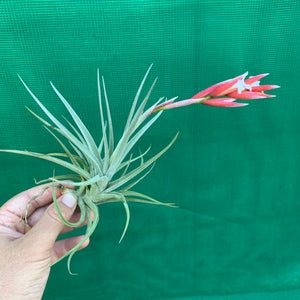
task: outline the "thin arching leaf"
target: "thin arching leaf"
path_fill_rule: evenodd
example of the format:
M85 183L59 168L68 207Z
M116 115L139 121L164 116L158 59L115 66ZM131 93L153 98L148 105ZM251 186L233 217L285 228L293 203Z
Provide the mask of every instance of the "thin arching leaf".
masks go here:
M103 139L102 137L104 148L104 161L103 172L105 175L109 164L109 153L108 142L106 133L106 129L103 111L102 101L101 92L101 87L100 80L99 69L97 69L97 80L98 94L100 113L101 125L102 129Z
M69 180L71 179L76 180L80 180L84 179L80 176L72 174L65 174L67 175L62 175L54 176L54 177L41 180L37 181L35 178L34 180L37 185L51 181L53 181L52 179L54 179L61 182L64 182L64 180Z
M87 180L82 181L78 182L72 182L68 183L69 185L78 186L89 186L98 182L101 178L101 176L97 175ZM58 180L54 177L50 178L49 179L51 180L58 183L63 183L62 181Z
M66 117L62 116L68 124L78 137L82 143L82 144L86 145L86 142L83 137L78 131L75 127L75 126L72 125L71 122L66 119Z
M161 155L167 151L175 141L178 135L178 132L175 137L173 139L169 144L169 145L165 147L165 148L150 159L143 164L143 165L138 167L126 175L122 178L120 178L112 182L106 190L107 192L115 190L119 187L123 185L130 180L139 174L145 169L158 159Z
M25 83L19 75L20 80L23 84L27 90L44 112L55 125L60 129L60 133L70 140L73 144L77 146L89 161L93 163L99 172L99 173L103 173L102 172L100 168L99 163L93 153L91 153L89 149L78 140L64 125L55 118L39 100L33 93Z
M88 145L91 152L97 157L98 153L96 144L95 144L94 140L89 132L77 114L67 101L62 95L56 88L53 84L54 83L50 82L51 85L57 95L63 103L69 112L71 116L75 122L85 140Z
M108 99L106 91L105 82L104 83L104 78L102 75L102 82L104 95L106 104L107 116L109 128L109 154L110 156L113 152L114 148L114 138L113 127L111 115L109 105Z
M115 171L118 166L118 162L119 164L121 162L117 160L121 153L122 154L125 147L126 147L127 143L131 136L135 131L138 127L137 124L141 115L150 95L156 81L157 80L155 80L148 92L142 103L140 105L133 117L131 122L130 123L125 129L123 134L114 151L111 156L110 162L111 160L111 165L112 165L112 161L114 165L109 167L108 173L111 173L113 169Z
M155 162L154 162L150 169L143 175L140 177L135 181L129 185L122 189L122 192L125 192L130 189L134 186L139 182L145 178L152 170L154 166Z
M129 114L125 128L125 132L126 131L130 124L135 110L136 105L138 101L140 94L145 82L148 75L151 69L153 64L151 64L146 73L140 85L135 97Z
M127 202L134 202L147 204L154 205L165 206L175 208L178 206L174 205L174 203L157 202L153 202L148 200L146 200L135 198L130 198L126 197Z
M126 222L124 227L123 232L119 241L120 244L123 239L128 227L130 220L130 212L125 196L121 194L115 193L115 194L120 200L121 201L122 201L126 214Z
M151 126L160 116L162 112L160 112L157 114L144 125L130 140L123 151L121 158L122 161L131 150L138 141L143 135Z
M69 150L57 136L50 130L46 127L44 128L56 139L63 149L70 160L71 160L72 164L80 168L80 166L77 161L75 157L73 155Z
M0 150L0 152L3 152L12 153L30 156L42 159L47 160L62 166L84 177L85 178L89 178L90 176L90 174L82 169L77 167L72 164L58 158L43 154L39 153L25 151L13 150Z
M123 148L120 148L120 153L116 156L112 162L111 161L110 167L107 172L107 176L112 177L112 176L116 171L119 167L121 163L125 158L126 156L142 135L147 131L154 122L158 119L162 112L160 112L156 115L142 127L132 139L128 142L128 139L125 144L124 142Z
M132 153L129 159L129 160L122 162L117 170L117 172L124 168L124 167L128 168L129 165L137 160L141 159L143 157L150 151L151 147L150 145L147 150L140 154L140 155L133 158L132 159L133 154Z

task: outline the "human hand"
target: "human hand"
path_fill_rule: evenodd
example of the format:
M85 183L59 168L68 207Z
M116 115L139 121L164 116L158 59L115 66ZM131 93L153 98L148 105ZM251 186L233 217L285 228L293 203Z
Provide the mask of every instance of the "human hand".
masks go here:
M58 215L54 206L51 186L47 189L38 197L31 201L27 213L27 220L28 224L26 224L24 217L26 213L26 206L32 197L38 195L48 185L41 185L20 193L4 204L0 209L0 299L7 299L11 300L20 299L24 300L29 299L33 300L37 299L41 299L43 294L50 271L50 266L61 257L79 243L83 236L76 236L57 241L57 237L73 229L64 225ZM62 195L62 193L59 189L55 188L55 192L59 206L64 218L72 222L78 221L80 217L80 212L75 211L77 200L75 195L71 192ZM88 245L89 239L82 245L81 249ZM71 190L72 186L64 185Z

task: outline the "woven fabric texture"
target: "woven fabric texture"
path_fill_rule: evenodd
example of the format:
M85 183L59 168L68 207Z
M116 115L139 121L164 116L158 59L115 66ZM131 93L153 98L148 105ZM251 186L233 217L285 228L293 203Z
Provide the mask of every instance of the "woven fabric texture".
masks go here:
M71 269L80 275L69 276L65 260L53 267L43 299L153 299L157 300L228 299L299 299L300 295L300 186L299 159L300 145L299 96L300 0L232 0L99 1L53 1L7 0L0 3L0 149L18 149L46 153L57 151L61 148L24 106L44 115L19 80L17 74L21 76L46 107L58 117L63 115L70 119L66 110L51 88L49 81L53 82L78 113L97 141L101 138L100 121L98 111L96 72L98 67L105 78L116 135L120 136L136 91L149 65L154 64L145 87L145 92L157 75L158 81L149 100L153 104L160 96L186 98L213 84L247 72L251 75L270 73L261 84L279 84L281 88L272 92L278 97L270 99L251 100L249 106L238 108L225 108L196 105L166 111L145 135L134 151L138 153L152 145L151 153L159 152L180 130L180 135L173 146L156 164L151 173L135 189L161 201L177 203L178 208L171 208L131 203L131 222L123 242L118 244L125 222L125 213L121 204L108 204L99 207L101 219L88 247L74 256ZM55 167L56 174L64 174L64 170L51 163L32 158L0 153L0 205L14 195L35 185L34 181L50 177Z

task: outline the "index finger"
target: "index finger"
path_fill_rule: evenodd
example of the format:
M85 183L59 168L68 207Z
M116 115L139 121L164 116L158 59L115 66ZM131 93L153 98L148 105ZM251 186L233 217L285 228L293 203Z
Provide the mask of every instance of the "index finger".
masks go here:
M27 211L27 216L30 216L37 208L45 206L53 202L52 187L54 186L50 183L34 187L28 190L22 192L18 194L12 198L1 207L1 211L3 209L20 217L24 217L27 207L27 202L31 201ZM57 198L62 195L61 191L55 187L55 194ZM75 187L64 182L64 186L70 189L74 189Z

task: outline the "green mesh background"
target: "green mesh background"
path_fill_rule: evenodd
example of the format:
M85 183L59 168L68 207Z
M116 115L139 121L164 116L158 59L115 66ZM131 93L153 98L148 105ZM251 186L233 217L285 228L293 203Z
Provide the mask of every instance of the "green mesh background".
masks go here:
M179 130L181 134L174 146L159 160L151 174L135 189L166 202L175 202L180 207L175 209L138 204L131 204L132 219L124 241L118 244L125 220L122 204L113 204L100 207L101 220L88 248L74 256L71 269L79 276L69 276L64 262L54 266L43 299L236 299L300 299L300 246L299 157L300 147L299 132L300 6L299 0L254 0L250 1L204 0L134 1L32 1L0 1L0 148L49 152L59 150L59 146L24 106L42 113L17 78L18 72L49 110L59 116L68 114L48 84L51 80L77 111L98 141L101 137L97 106L96 70L98 66L105 77L116 130L120 134L139 84L149 65L154 63L146 89L157 75L159 79L150 100L152 104L161 96L186 98L215 83L241 74L248 70L253 75L269 72L263 83L281 85L281 89L274 91L278 98L252 101L250 106L235 109L217 108L200 105L165 112L157 123L147 133L135 151L144 150L152 143L152 154L165 146ZM43 179L51 176L54 168L57 174L64 171L51 164L37 159L2 153L0 157L1 204L16 194L34 185L34 178Z

